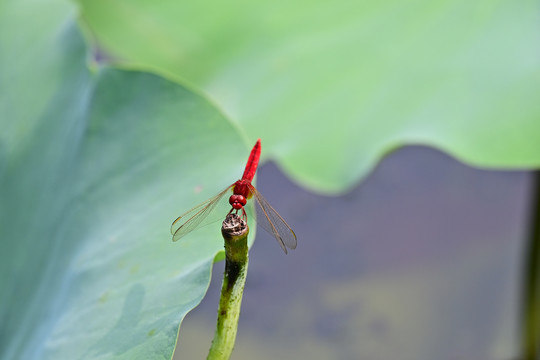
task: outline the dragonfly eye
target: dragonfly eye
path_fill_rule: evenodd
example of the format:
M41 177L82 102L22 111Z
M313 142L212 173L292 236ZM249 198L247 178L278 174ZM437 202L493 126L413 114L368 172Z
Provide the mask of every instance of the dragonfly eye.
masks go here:
M238 195L238 202L243 206L245 206L247 203L247 201L245 197L241 195Z
M242 208L242 207L246 205L247 201L244 196L240 195L231 195L229 199L229 203L231 204L234 209L238 210Z

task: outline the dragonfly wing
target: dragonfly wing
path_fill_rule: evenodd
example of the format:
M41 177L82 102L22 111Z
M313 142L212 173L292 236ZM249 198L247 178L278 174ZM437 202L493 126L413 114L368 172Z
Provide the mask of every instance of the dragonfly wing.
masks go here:
M233 185L231 185L218 194L213 197L189 210L177 218L171 225L171 232L173 236L173 241L176 241L192 231L198 228L202 227L220 220L224 220L230 207L228 200L224 195L230 191Z
M297 245L297 239L295 233L282 217L277 212L255 188L250 183L249 186L250 190L255 200L256 218L257 223L277 240L284 252L287 253L287 248L291 249L295 249Z

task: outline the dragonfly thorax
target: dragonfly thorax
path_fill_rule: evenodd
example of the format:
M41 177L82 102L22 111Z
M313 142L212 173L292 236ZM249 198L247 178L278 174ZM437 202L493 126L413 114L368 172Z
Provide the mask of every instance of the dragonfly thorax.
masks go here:
M240 195L247 199L251 197L249 187L249 182L245 180L239 180L237 181L236 181L233 187L233 194L236 195Z
M237 210L241 209L246 205L247 201L245 197L241 195L231 195L229 199L229 202L232 207Z

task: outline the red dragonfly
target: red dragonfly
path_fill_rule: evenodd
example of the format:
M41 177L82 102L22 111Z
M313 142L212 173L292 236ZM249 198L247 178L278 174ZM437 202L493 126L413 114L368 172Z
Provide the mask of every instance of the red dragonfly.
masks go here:
M287 253L287 248L291 249L295 249L297 245L297 239L295 233L286 222L273 208L256 189L251 183L254 177L259 161L261 150L261 146L260 139L258 139L250 154L244 173L241 179L229 186L218 194L193 208L180 216L172 223L171 230L174 242L196 229L225 218L227 208L231 207L228 213L241 211L241 215L244 220L248 220L245 208L248 199L255 198L256 217L257 223L276 239L285 253ZM231 191L233 192L226 204L224 195Z

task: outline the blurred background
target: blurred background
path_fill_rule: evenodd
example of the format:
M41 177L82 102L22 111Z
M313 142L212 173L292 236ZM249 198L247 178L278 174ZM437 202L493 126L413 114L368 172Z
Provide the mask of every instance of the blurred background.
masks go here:
M522 259L527 228L531 174L527 172L490 171L471 168L432 148L410 145L387 156L365 180L351 191L337 197L318 196L292 184L272 162L260 168L256 185L295 230L298 237L298 248L285 256L274 239L261 230L257 230L256 241L251 250L248 276L233 359L263 359L472 360L517 359ZM201 304L187 315L182 325L175 359L200 359L206 356L215 325L224 262L215 264L209 291Z

